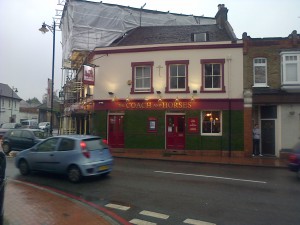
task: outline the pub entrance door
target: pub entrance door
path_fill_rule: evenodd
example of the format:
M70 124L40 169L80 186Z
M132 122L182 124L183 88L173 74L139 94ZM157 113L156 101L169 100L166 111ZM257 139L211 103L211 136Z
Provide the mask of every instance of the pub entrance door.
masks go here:
M166 148L169 149L184 149L185 147L185 115L166 115Z
M108 142L111 147L118 148L124 148L124 128L123 130L124 115L109 115L108 134Z

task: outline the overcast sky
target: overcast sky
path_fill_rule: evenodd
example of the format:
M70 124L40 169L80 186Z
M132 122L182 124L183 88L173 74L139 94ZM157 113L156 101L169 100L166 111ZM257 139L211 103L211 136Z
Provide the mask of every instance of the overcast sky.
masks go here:
M47 79L51 78L52 66L52 36L51 32L43 34L38 30L44 21L47 25L52 25L56 9L63 8L57 4L59 0L0 0L0 13L1 17L0 26L0 82L14 87L18 89L18 95L25 100L36 97L41 101L43 96L46 92L47 84ZM300 34L300 0L288 0L284 1L280 0L171 0L103 0L104 3L111 3L139 8L146 3L145 9L164 11L169 11L173 13L191 14L199 16L214 17L217 12L217 4L224 4L229 10L228 15L228 19L233 28L235 33L238 38L242 37L243 32L247 32L250 37L287 37L293 30L297 30ZM61 68L61 33L56 31L55 78L55 85L54 90L60 90L62 85L61 80L62 75Z

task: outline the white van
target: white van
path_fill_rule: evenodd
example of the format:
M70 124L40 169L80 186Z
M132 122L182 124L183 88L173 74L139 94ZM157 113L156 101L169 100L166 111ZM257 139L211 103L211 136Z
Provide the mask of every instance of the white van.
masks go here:
M38 124L37 120L23 120L25 121L21 121L22 128L38 129L39 127L38 128Z

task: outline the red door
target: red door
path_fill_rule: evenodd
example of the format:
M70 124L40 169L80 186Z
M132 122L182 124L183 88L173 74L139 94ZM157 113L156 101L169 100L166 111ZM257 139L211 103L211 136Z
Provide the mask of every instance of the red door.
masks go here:
M124 146L124 136L123 125L124 115L109 115L109 125L108 138L108 142L111 147L119 148L123 148Z
M183 115L167 115L166 118L166 145L167 149L184 149L185 147L185 116Z

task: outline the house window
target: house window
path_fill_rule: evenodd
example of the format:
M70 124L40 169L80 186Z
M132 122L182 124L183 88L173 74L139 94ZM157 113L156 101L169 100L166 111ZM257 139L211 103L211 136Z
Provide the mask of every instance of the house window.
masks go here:
M207 92L205 91L212 92L223 92L225 91L224 82L224 66L225 60L223 59L214 59L210 60L201 60L202 68L202 81L201 92Z
M253 61L253 71L254 87L266 87L267 85L267 59L265 58L254 58Z
M187 60L182 60L178 61L168 61L166 62L167 72L167 83L166 92L188 92L189 90L187 83L188 85L188 67L189 61Z
M221 135L222 130L221 129L222 126L220 125L222 124L221 117L221 112L219 111L203 111L202 114L202 135Z
M148 93L152 93L153 91L153 67L154 63L152 62L137 62L131 64L132 68L132 87L131 92L134 93L143 93L147 92Z
M285 85L299 85L300 83L300 52L283 52L281 54L282 79L282 84Z

